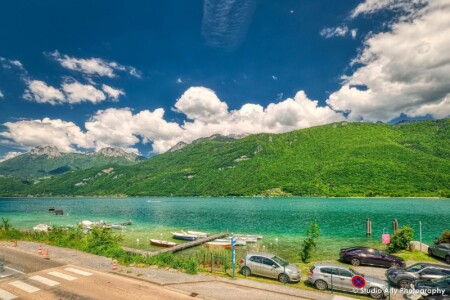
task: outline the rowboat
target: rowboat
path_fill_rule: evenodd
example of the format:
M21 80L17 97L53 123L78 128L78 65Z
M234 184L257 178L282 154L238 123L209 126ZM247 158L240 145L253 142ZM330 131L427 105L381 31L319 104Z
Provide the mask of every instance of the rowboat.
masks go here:
M150 244L157 246L164 247L172 247L177 245L176 243L167 241L160 240L150 239Z
M214 241L212 242L208 242L204 244L205 247L212 248L220 248L231 249L232 247L231 243L229 241L225 242L220 242Z
M257 235L241 234L235 234L234 236L237 238L242 239L246 239L244 240L250 239L254 240L254 239L258 240L262 239L262 236L261 235Z
M172 232L173 238L176 239L189 241L193 241L197 240L198 237L194 235L192 235L185 233L176 232Z
M206 237L208 237L209 234L205 232L193 231L187 231L187 234L192 235L194 235L200 238L201 236L201 238Z
M245 246L247 242L245 240L237 239L235 243L236 246ZM219 239L213 240L216 242L226 242L231 244L231 238L226 238L224 239Z

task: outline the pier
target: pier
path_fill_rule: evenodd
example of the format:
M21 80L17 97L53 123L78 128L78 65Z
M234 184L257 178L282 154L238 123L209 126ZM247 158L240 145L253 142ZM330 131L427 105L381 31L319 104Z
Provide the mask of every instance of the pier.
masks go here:
M204 238L200 238L194 241L184 243L176 245L176 246L165 248L155 251L149 251L131 248L126 247L122 247L123 250L127 252L144 256L153 256L169 252L175 252L179 251L200 245L226 236L230 233L227 232L223 232L221 233L209 236Z

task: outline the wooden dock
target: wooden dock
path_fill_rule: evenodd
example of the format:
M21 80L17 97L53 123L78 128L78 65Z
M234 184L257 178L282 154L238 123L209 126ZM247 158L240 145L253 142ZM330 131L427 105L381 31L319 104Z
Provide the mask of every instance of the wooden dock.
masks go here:
M194 241L187 242L185 243L179 244L173 247L164 248L156 251L149 251L131 248L126 247L122 247L123 250L127 252L144 256L153 256L169 252L175 252L200 245L214 240L217 239L227 236L230 233L224 232L218 234L210 236L204 238L200 238Z

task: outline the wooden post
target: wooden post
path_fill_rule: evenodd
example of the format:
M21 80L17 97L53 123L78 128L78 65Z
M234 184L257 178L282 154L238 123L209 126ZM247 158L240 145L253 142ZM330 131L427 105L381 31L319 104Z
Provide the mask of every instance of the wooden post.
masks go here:
M367 218L366 221L366 232L367 236L371 236L372 234L372 226L371 222L369 218Z
M211 254L211 272L212 274L214 269L214 265L215 261L214 263L215 258L212 252Z
M397 219L394 219L392 223L393 227L393 233L395 233L398 229L398 223Z

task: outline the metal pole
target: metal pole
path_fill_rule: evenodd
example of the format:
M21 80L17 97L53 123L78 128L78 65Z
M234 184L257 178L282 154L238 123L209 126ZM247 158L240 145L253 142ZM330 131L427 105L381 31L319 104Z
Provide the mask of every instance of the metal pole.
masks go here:
M331 272L331 292L333 293L334 292L333 289L333 275Z
M421 221L419 221L420 229L420 252L422 252L422 225Z
M388 300L390 300L391 299L390 294L391 296L390 285L390 281L388 278L387 282L388 280Z
M236 240L233 234L231 241L232 247L232 279L236 278L235 277L235 244Z

